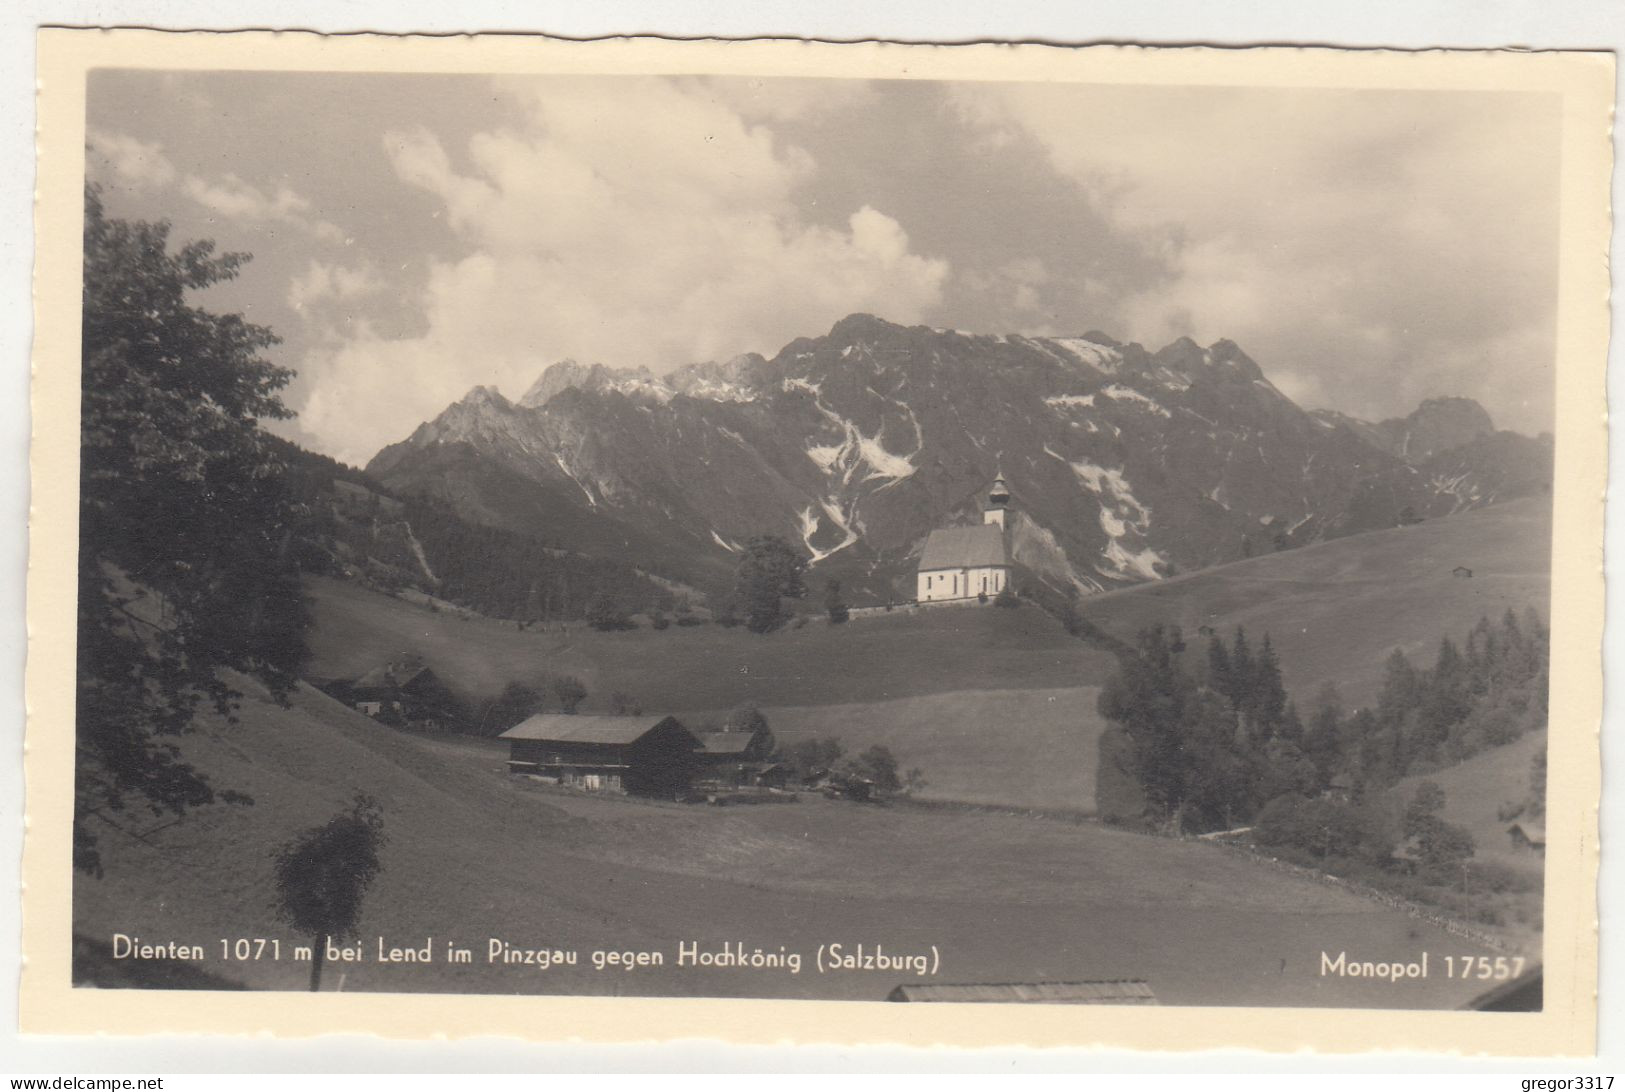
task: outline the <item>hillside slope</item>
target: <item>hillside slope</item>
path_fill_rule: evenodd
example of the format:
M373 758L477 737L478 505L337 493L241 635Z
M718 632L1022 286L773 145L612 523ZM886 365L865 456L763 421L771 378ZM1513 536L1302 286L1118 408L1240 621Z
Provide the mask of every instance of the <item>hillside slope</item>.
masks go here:
M1524 802L1529 795L1532 763L1535 756L1544 750L1548 741L1546 732L1532 732L1513 742L1488 750L1447 769L1401 779L1389 792L1394 801L1408 800L1418 783L1427 779L1436 782L1445 792L1447 802L1441 814L1445 820L1463 827L1474 837L1476 859L1494 861L1536 876L1542 872L1543 858L1513 845L1507 832L1512 820L1502 820L1497 812L1505 805Z
M763 636L712 625L604 633L576 623L519 630L515 624L440 612L337 581L316 579L309 582L317 624L311 636L313 676L354 677L398 653L417 653L451 686L467 697L493 697L510 681L538 682L560 674L577 674L590 691L585 711L602 710L612 691L628 694L648 709L675 712L723 711L747 699L768 706L865 702L957 690L1059 688L1095 683L1111 670L1112 657L1067 635L1056 621L1035 608L962 607L868 617L835 627L821 619Z
M1386 959L1432 946L1464 953L1481 950L1405 914L1203 844L1149 838L1096 827L1007 816L883 809L812 799L793 806L729 809L589 798L536 789L501 772L500 749L477 741L431 741L391 732L303 688L285 710L251 696L238 727L218 725L185 740L185 750L222 785L253 793L255 806L206 808L178 824L109 846L107 875L74 883L75 929L92 945L116 933L204 946L203 970L257 988L302 990L308 967L291 959L292 935L272 912L272 851L296 832L326 820L360 790L380 800L389 840L359 923L364 960L328 967L327 989L880 999L903 977L900 971L818 975L810 965L818 944L881 945L893 953L941 952L941 979L960 982L1143 978L1163 1003L1450 1007L1481 987L1438 978L1399 984L1319 977L1317 956L1324 947ZM803 973L675 966L679 942L797 952L807 961ZM490 943L577 950L576 966L510 965L486 959ZM379 940L388 946L471 949L471 963L397 964L375 959ZM283 959L233 963L220 958L220 937L280 939ZM633 971L594 969L592 950L661 951L666 963Z
M839 739L851 754L878 743L893 751L902 769L920 768L926 785L914 794L917 799L1094 813L1099 736L1107 725L1097 712L1098 686L1062 689L956 691L871 703L769 708L766 712L777 740L784 744L821 736Z
M1373 532L1238 562L1167 581L1084 599L1078 605L1084 617L1107 632L1126 641L1151 624L1179 625L1189 640L1206 624L1229 635L1232 626L1243 625L1255 643L1268 631L1279 652L1285 685L1303 703L1326 681L1335 682L1347 704L1360 705L1374 699L1387 654L1399 647L1416 663L1430 664L1442 636L1460 641L1479 618L1532 608L1547 617L1550 592L1551 501L1537 496L1405 527ZM1472 569L1471 578L1451 575L1457 565Z

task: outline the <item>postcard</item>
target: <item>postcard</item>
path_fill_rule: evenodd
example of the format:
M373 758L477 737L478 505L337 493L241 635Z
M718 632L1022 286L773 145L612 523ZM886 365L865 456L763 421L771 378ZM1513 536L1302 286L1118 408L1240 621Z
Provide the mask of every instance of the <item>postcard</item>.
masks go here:
M42 31L22 1021L25 1032L577 1038L1585 1054L1594 1046L1611 55L1570 53L918 45Z

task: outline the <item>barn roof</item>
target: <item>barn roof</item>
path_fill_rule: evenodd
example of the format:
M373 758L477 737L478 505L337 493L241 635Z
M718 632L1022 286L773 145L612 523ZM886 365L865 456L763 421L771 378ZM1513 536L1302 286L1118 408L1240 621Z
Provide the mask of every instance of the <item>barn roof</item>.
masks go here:
M1514 823L1508 828L1508 832L1519 831L1529 842L1544 844L1546 840L1546 833L1543 823L1527 820L1521 820Z
M919 571L999 566L1009 565L1005 536L1002 529L992 523L969 527L940 528L932 531L926 542L919 565Z
M891 1001L922 1002L1109 1004L1154 1005L1158 1003L1148 983L1142 980L971 984L905 984L897 986L887 998Z
M743 754L749 749L758 733L741 731L713 731L695 733L707 754Z
M501 734L500 739L610 744L632 744L669 720L681 727L681 723L670 717L545 714L536 714Z
M390 686L404 687L423 676L432 674L429 668L422 664L397 664L381 665L357 678L352 685L359 688L378 688Z

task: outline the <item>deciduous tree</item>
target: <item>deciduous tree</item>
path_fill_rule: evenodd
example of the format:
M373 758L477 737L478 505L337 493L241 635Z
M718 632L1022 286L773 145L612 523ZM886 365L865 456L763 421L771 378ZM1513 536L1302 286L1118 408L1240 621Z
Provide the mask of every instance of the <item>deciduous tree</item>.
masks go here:
M188 304L188 295L234 277L248 255L215 254L211 242L193 242L171 250L168 223L126 222L106 217L99 193L86 191L82 307L81 451L74 864L83 871L100 872L98 825L123 825L131 809L176 815L217 800L247 802L241 793L217 791L175 746L176 737L190 730L200 704L230 718L241 696L222 672L233 668L261 681L279 701L295 684L306 653L308 612L300 591L291 540L300 518L277 457L258 422L292 416L278 395L293 374L260 355L278 341L267 328Z
M311 828L285 845L274 855L278 913L296 930L313 936L310 990L318 991L328 938L342 941L355 938L364 894L382 867L380 853L385 843L382 814L376 801L364 794L357 794L350 809L337 815L322 826Z
M806 593L804 581L805 559L783 539L775 535L756 535L744 544L736 573L735 592L744 612L747 628L756 633L767 633L781 626L789 617L783 600L802 598Z

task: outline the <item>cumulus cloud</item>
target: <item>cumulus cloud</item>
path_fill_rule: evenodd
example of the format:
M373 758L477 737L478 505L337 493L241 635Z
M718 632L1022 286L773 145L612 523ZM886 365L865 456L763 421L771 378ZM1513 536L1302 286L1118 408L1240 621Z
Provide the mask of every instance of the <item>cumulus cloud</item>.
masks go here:
M1178 335L1236 338L1295 397L1373 416L1405 412L1424 396L1472 393L1510 427L1545 428L1551 411L1556 292L1556 104L1545 96L1481 93L1163 88L1062 88L1024 85L962 90L958 105L969 120L991 134L1021 132L1041 140L1056 167L1091 194L1123 233L1148 242L1164 267L1160 279L1113 301L1120 335L1156 345Z
M324 242L342 243L346 235L336 225L313 215L310 201L283 184L269 194L231 172L213 179L178 169L159 144L146 142L123 133L92 127L87 131L87 173L94 179L138 190L158 191L177 186L181 194L212 215L253 224L281 224L298 227Z
M310 215L312 206L309 201L286 186L280 186L272 193L268 194L234 174L228 173L212 181L189 174L182 182L182 191L200 205L221 216L235 220L289 224L309 231L318 238L327 242L342 242L345 234L335 225Z
M94 160L98 159L114 178L127 185L144 188L163 187L174 181L178 172L158 144L145 142L123 134L92 128L87 133L87 145Z
M311 260L304 271L294 276L290 283L286 301L295 311L304 312L324 304L347 301L379 292L384 288L383 282L370 267L351 267Z
M432 264L422 298L424 334L394 341L366 334L309 354L301 369L311 381L302 424L346 458L364 460L477 383L494 383L516 395L550 362L566 357L665 371L689 361L722 358L750 349L770 353L793 337L822 329L852 311L874 311L901 321L917 321L938 300L948 264L913 252L903 226L882 210L860 205L839 228L809 224L791 201L794 186L816 167L810 157L712 92L702 81L617 80L505 81L496 86L521 106L523 125L475 134L464 147L449 148L424 129L386 134L384 146L400 179L433 197L467 251L461 258Z

